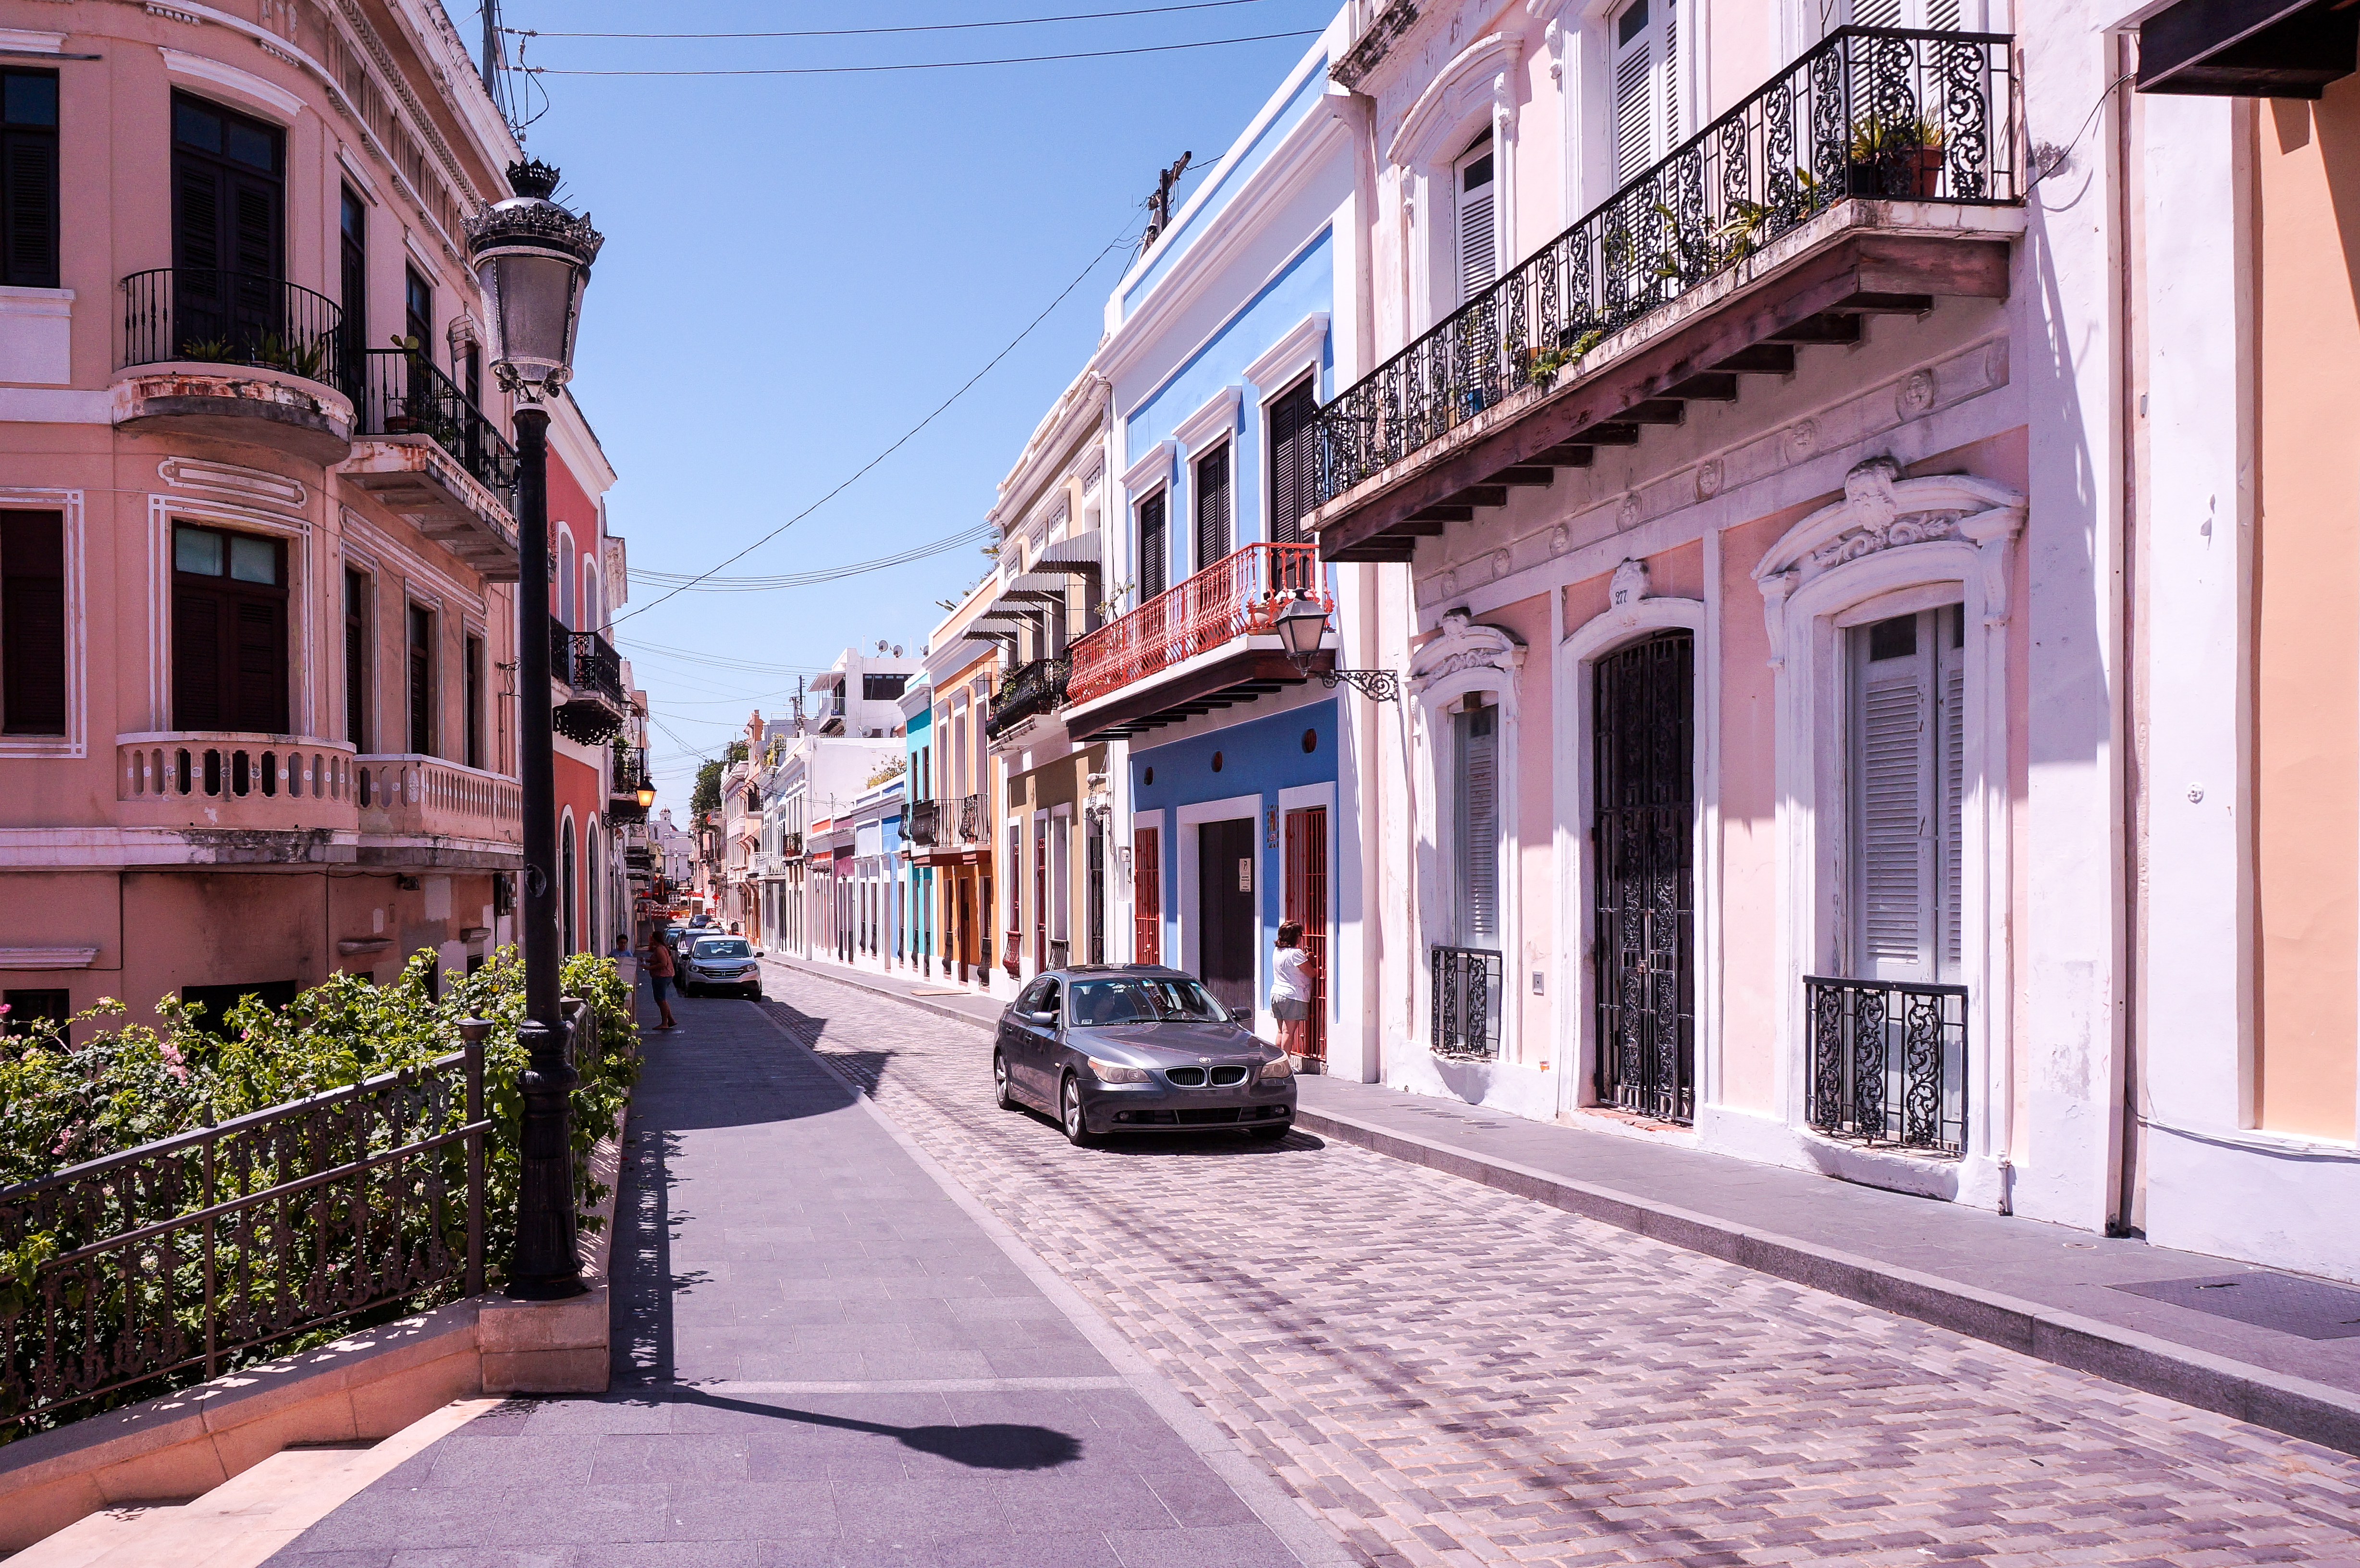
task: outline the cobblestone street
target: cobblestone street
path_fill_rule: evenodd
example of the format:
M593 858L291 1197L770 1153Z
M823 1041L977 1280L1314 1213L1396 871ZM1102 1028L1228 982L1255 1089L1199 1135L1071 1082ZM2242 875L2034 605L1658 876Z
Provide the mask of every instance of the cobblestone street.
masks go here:
M917 1143L984 1201L1356 1552L1371 1563L2360 1563L2360 1461L1384 1158L1297 1132L1277 1146L1155 1137L1089 1151L1068 1148L1048 1119L991 1107L984 1031L775 966L765 1008L871 1094Z

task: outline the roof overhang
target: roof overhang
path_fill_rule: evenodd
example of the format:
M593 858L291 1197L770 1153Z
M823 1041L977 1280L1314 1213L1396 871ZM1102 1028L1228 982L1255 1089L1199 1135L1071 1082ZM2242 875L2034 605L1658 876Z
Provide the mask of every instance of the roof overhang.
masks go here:
M2140 63L2136 90L2145 93L2319 99L2329 83L2354 73L2360 61L2360 6L2352 0L2180 0L2140 24Z

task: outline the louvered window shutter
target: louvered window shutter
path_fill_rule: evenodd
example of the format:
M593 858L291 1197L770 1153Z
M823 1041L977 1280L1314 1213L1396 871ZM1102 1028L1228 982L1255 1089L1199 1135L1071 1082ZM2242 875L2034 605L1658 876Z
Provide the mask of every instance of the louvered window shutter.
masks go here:
M1854 0L1851 8L1852 24L1859 26L1883 27L1899 27L1908 25L1907 16L1908 8L1904 0Z
M286 606L283 600L241 595L235 604L235 710L231 727L248 732L282 733L286 731L288 666Z
M1497 762L1497 707L1487 705L1454 715L1458 793L1455 855L1459 892L1459 938L1467 946L1496 948L1500 939L1499 864L1499 782Z
M1859 960L1864 978L1931 981L1936 943L1937 843L1936 702L1930 641L1916 615L1858 629L1852 635L1860 669L1856 688L1852 759Z
M345 575L344 676L347 737L357 752L366 753L370 749L366 741L366 689L367 667L366 608L369 583L366 574L348 571Z
M234 224L231 240L235 269L257 278L277 278L280 274L280 193L275 185L248 178L238 178L234 184Z
M175 267L186 269L212 269L223 267L221 235L224 178L218 169L191 158L175 159Z
M1495 280L1498 271L1497 242L1495 218L1495 158L1488 142L1480 154L1462 164L1459 171L1459 266L1462 303L1474 299Z
M1316 404L1311 378L1306 377L1273 401L1269 417L1272 450L1271 538L1276 542L1299 543L1303 538L1301 520L1313 506L1316 491Z
M67 638L62 516L56 513L0 513L0 733L27 735L63 735L67 728L66 684Z
M11 287L59 288L59 255L58 144L54 129L9 129L0 135L0 182L5 182L5 191L0 191L0 223L4 223L5 282Z
M432 695L433 620L430 612L412 605L409 612L409 750L415 755L432 755Z
M1139 537L1140 550L1139 596L1141 604L1164 592L1168 582L1167 494L1160 490L1142 502L1139 507Z
M173 651L174 728L185 731L223 730L222 630L225 609L224 597L218 590L183 585L176 588L173 604L172 648Z
M1231 535L1230 480L1228 442L1224 441L1197 460L1196 466L1196 556L1191 570L1201 572L1229 553Z

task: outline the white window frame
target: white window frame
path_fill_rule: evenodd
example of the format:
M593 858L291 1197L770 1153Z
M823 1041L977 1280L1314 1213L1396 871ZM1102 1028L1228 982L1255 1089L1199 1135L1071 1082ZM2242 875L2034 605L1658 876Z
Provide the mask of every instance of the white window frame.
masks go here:
M87 630L84 581L84 493L81 489L0 488L0 509L60 512L62 521L66 698L66 724L63 735L0 735L0 757L83 757L88 752L86 687Z
M1447 62L1406 113L1385 154L1407 238L1408 318L1404 339L1420 334L1459 307L1455 169L1461 155L1487 124L1493 134L1496 254L1501 275L1517 264L1515 95L1524 41L1521 35L1504 31L1477 38Z
M1443 615L1441 635L1418 648L1412 660L1409 683L1415 695L1411 745L1415 779L1426 787L1415 791L1415 874L1418 930L1413 961L1415 978L1415 1051L1431 1058L1432 1042L1426 1030L1433 1005L1430 950L1435 945L1456 946L1457 790L1451 757L1451 713L1470 693L1488 692L1498 710L1497 759L1500 785L1497 880L1503 975L1499 1064L1528 1065L1521 1035L1522 999L1514 980L1524 963L1520 867L1523 830L1519 800L1521 670L1527 650L1504 629L1476 624L1462 609Z
M2005 1201L2002 1170L2011 1146L2013 1094L2010 793L2007 710L2011 550L2027 519L2024 496L2005 485L1962 474L1902 480L1892 459L1863 462L1845 476L1845 497L1793 527L1756 566L1775 672L1779 909L1775 1094L1781 1118L1824 1168L1867 1181L1996 1208ZM1847 876L1849 664L1843 648L1849 626L1939 601L1963 603L1966 620L1960 974L1968 992L1970 1110L1964 1159L1955 1164L1841 1145L1810 1134L1805 1115L1809 1042L1800 981L1805 974L1840 972Z

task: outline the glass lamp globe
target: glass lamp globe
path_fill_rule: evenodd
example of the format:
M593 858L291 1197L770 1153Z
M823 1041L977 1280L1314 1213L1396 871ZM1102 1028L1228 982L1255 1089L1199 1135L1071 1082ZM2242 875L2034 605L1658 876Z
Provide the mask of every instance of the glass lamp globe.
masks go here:
M533 159L509 165L508 174L514 195L472 213L465 224L470 250L490 313L491 358L496 377L504 387L529 401L541 401L569 381L582 299L593 262L604 242L585 214L575 214L551 200L559 179L557 169Z

